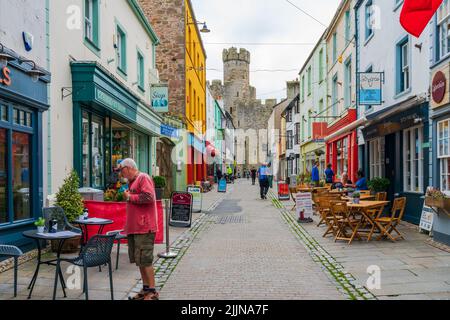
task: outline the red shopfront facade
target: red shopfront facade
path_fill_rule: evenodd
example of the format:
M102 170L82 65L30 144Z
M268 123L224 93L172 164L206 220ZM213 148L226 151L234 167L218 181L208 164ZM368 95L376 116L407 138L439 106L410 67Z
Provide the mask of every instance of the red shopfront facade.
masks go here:
M327 128L326 149L326 158L327 164L331 163L333 171L335 172L335 179L339 180L343 172L347 172L351 181L355 183L357 179L358 163L358 147L357 130L355 129L347 131L344 130L341 134L335 134L348 126L352 123L356 121L357 117L356 109L348 109L346 114L336 122Z

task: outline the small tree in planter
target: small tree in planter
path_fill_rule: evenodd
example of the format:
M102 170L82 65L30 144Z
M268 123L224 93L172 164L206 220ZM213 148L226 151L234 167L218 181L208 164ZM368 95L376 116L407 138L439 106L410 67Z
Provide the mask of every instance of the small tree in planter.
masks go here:
M62 185L56 195L56 205L63 208L65 214L69 223L71 223L83 214L84 206L83 200L82 196L78 190L79 186L79 179L78 174L73 170L65 179ZM79 239L77 238L71 240L65 241L62 252L70 252L78 250ZM55 244L52 241L52 247L55 251L56 247Z
M166 188L166 180L164 177L160 176L154 176L153 179L155 187L155 191L157 200L161 200L163 198L164 190L165 186Z
M390 184L390 180L385 178L379 178L379 177L373 179L368 182L368 186L369 188L373 193L384 192L388 190Z

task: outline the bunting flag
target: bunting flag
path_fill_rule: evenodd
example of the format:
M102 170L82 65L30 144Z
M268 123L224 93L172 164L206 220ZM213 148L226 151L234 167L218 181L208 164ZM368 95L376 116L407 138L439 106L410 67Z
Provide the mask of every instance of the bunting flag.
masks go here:
M441 4L443 0L404 0L404 3L400 17L400 22L404 29L409 33L416 37L420 37L420 36L435 13Z

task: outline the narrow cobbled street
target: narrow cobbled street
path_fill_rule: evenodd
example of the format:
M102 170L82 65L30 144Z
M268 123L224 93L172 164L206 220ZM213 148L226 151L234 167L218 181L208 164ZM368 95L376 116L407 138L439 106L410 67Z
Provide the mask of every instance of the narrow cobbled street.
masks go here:
M214 210L206 214L201 223L205 225L202 231L198 233L191 245L171 274L161 291L161 299L312 299L343 299L347 298L337 288L336 284L323 272L320 265L314 262L304 247L294 235L287 223L283 220L279 210L274 206L271 200L260 200L259 195L259 187L246 180L241 180L230 188L228 193Z

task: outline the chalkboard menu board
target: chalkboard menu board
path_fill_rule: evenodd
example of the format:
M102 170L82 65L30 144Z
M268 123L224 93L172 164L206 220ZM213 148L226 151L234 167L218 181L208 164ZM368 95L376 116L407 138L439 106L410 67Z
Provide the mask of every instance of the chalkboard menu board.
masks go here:
M170 220L169 225L176 227L191 227L192 218L193 198L192 194L188 193L178 192L173 192L171 198L171 205Z

